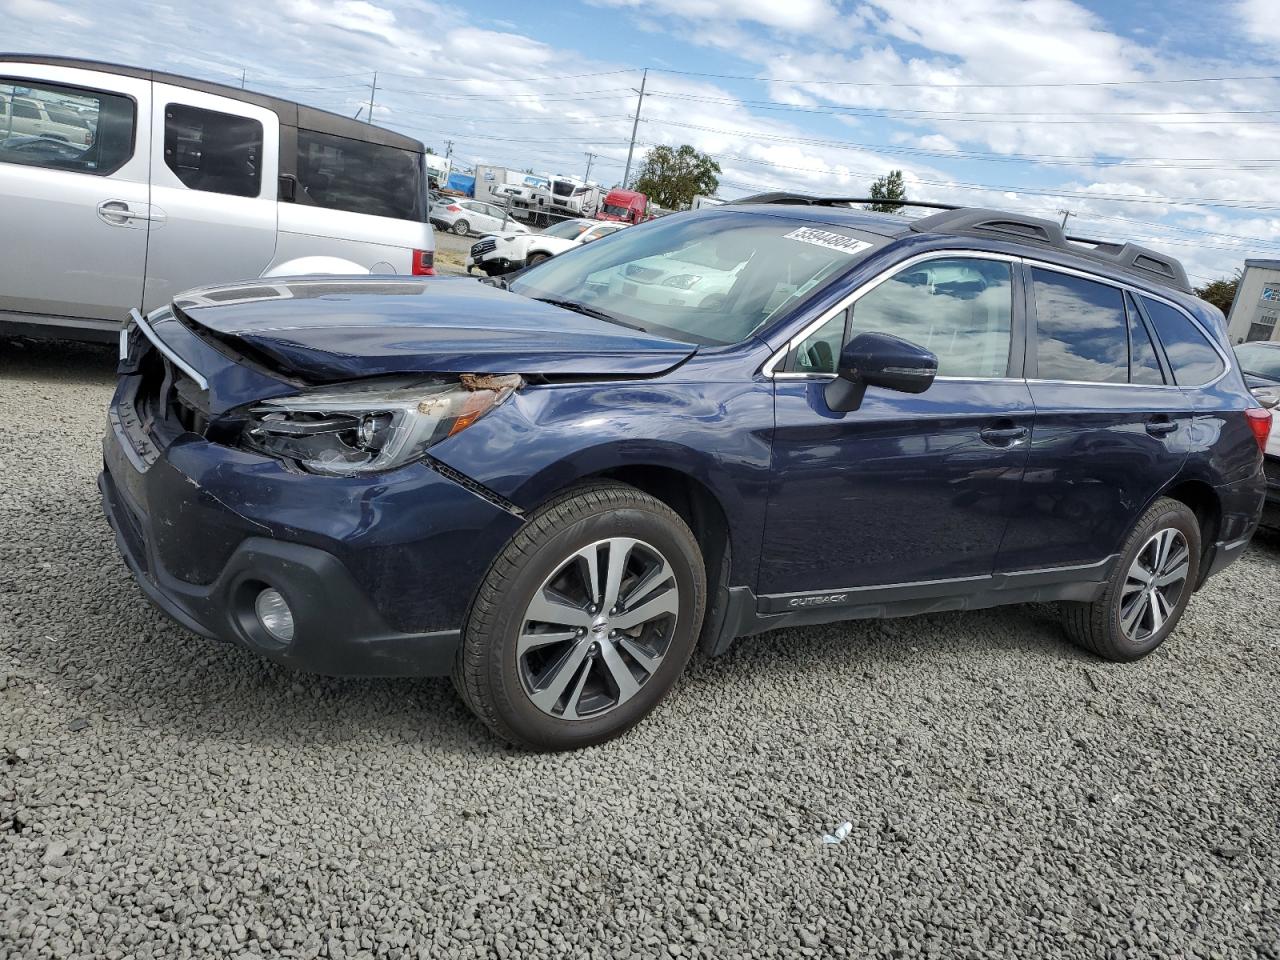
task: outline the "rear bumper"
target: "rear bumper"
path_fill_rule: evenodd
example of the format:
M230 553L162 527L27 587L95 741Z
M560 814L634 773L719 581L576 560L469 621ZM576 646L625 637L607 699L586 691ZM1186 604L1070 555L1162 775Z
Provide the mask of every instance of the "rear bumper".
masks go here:
M1269 529L1280 531L1280 457L1266 456L1264 463L1264 467L1267 484L1267 492L1260 525Z
M1220 572L1243 554L1265 513L1267 497L1267 482L1261 469L1248 478L1216 488L1221 508L1219 535L1208 554L1197 586L1202 585L1207 578Z

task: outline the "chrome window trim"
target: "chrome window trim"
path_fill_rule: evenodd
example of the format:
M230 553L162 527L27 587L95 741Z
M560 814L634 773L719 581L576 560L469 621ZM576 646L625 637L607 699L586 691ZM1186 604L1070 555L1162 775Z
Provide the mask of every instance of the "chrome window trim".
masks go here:
M866 281L847 296L791 337L780 349L770 356L761 369L761 375L771 378L805 379L817 376L835 376L832 374L801 374L782 372L775 372L776 368L796 346L830 320L866 294L904 269L929 259L984 259L1010 263L1019 263L1023 258L1013 255L961 248L953 250L931 250L910 257L893 265ZM969 379L995 379L991 378L964 378Z
M197 383L200 388L207 391L209 387L207 380L184 360L156 334L154 330L135 307L130 310L131 321L140 329L160 352L184 373ZM153 316L166 308L153 312ZM127 326L126 331L122 333L122 338L127 335Z

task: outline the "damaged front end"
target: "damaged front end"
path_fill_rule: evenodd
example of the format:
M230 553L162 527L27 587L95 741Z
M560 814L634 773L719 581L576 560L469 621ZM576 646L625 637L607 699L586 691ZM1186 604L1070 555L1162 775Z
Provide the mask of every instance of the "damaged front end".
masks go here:
M430 446L463 431L505 401L525 383L519 375L487 376L464 374L458 379L410 377L379 378L307 391L253 405L245 413L239 440L243 448L285 461L311 473L344 476L390 470L422 457Z

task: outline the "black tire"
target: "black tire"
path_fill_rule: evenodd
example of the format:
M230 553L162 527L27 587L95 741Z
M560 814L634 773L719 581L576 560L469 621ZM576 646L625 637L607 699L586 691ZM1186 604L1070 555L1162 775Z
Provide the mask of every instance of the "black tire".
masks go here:
M461 219L454 222L450 229L453 234L460 236L464 236L468 234L470 230L470 226L468 221L464 219Z
M527 265L532 266L542 262L550 258L549 254L537 252L529 255L527 259Z
M1118 662L1134 661L1152 652L1176 629L1197 582L1201 552L1201 534L1196 516L1184 503L1168 498L1161 498L1143 514L1124 543L1118 560L1102 596L1095 602L1065 602L1061 604L1063 627L1072 641L1102 658ZM1174 531L1169 538L1175 543L1169 559L1176 570L1178 534L1186 548L1185 576L1177 590L1176 601L1170 602L1162 592L1160 605L1162 624L1156 629L1149 610L1154 600L1147 594L1147 611L1127 632L1121 618L1138 609L1131 605L1136 602L1141 606L1143 592L1131 575L1140 554L1144 556L1143 571L1149 566L1153 538L1166 531ZM1153 577L1160 580L1158 568ZM1144 626L1150 630L1143 636Z
M684 669L699 636L706 600L706 573L697 541L683 520L661 501L627 485L602 481L570 490L537 510L494 561L473 600L455 662L452 678L464 702L496 735L516 745L537 750L565 750L597 744L619 736L650 713L666 695ZM660 629L668 638L661 660L625 701L618 690L617 704L598 715L568 720L534 704L524 663L517 656L517 639L531 621L525 615L548 579L564 569L576 552L612 537L634 538L655 549L670 568L671 576L662 580L678 592L678 610ZM585 668L588 677L597 662L593 652ZM581 695L581 681L574 688Z

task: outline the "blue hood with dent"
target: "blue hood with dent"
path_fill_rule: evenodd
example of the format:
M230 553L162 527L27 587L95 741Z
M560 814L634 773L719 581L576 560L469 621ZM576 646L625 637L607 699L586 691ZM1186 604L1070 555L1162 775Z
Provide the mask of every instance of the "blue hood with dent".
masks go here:
M655 336L529 299L467 278L308 278L257 281L190 291L174 299L174 308L199 330L285 373L308 381L327 382L398 373L480 373L567 376L653 376L678 365L695 351L695 346Z

